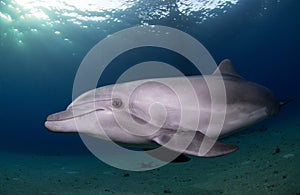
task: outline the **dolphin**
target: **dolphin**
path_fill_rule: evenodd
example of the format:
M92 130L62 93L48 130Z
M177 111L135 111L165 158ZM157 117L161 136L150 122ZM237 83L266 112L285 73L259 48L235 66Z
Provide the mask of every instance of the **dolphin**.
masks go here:
M246 80L236 72L230 60L224 59L219 65L215 72L210 75L183 77L157 78L134 81L100 87L89 91L76 98L64 111L49 115L45 123L46 128L54 132L76 132L117 143L126 146L132 146L144 149L164 146L168 150L185 154L203 157L215 157L231 153L237 150L237 146L219 142L217 138L227 136L256 123L279 112L281 106L289 101L281 102L276 99L270 90L260 85ZM214 108L212 104L211 90L208 83L214 84L221 81L224 85L225 101L216 98ZM220 113L224 113L220 120L211 121L211 116ZM203 146L203 142L209 143L205 153L198 150Z

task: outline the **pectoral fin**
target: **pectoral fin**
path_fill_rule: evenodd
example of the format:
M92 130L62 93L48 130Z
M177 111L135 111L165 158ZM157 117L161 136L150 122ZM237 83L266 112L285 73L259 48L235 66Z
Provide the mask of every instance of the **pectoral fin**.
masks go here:
M225 144L214 140L206 136L200 132L190 131L182 131L174 133L170 131L163 131L152 139L152 140L170 150L191 155L203 157L215 157L220 156L231 153L238 149L238 147L234 145Z

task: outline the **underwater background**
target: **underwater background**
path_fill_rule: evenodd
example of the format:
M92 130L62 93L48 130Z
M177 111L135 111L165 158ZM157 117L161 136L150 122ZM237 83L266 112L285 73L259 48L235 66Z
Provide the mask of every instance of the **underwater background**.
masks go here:
M0 120L1 124L0 149L0 194L300 194L300 127L299 100L300 68L299 64L300 28L300 1L294 0L116 0L81 1L61 0L53 1L13 0L0 0ZM239 145L239 150L233 154L211 159L193 157L190 162L179 164L171 164L155 170L144 172L131 172L117 169L105 164L92 155L86 148L77 134L56 134L49 131L43 126L48 115L66 108L72 100L72 91L74 78L83 58L92 47L107 36L124 29L139 25L163 25L181 30L193 36L205 46L217 63L226 58L231 59L237 71L245 78L268 87L279 100L295 96L294 101L282 108L279 114L224 140L229 143L233 143ZM152 60L162 61L173 65L187 75L199 74L185 59L169 51L150 48L138 49L118 57L111 65L112 69L106 71L98 85L107 85L115 82L126 69L140 62Z

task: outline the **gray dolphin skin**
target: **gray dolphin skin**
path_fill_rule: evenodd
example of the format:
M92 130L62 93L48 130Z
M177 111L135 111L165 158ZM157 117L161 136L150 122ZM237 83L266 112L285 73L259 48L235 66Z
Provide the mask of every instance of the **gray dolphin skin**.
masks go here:
M191 155L205 157L212 157L224 155L235 151L239 147L215 141L220 137L224 137L256 123L266 118L277 114L284 102L279 102L267 88L246 80L235 71L230 60L224 59L219 65L216 71L211 75L184 77L159 78L134 81L101 87L84 93L71 103L66 110L48 116L45 126L53 132L77 132L101 139L113 141L121 145L143 148L155 148L163 146L169 150ZM223 80L226 101L216 99L213 108L208 82L213 84ZM204 140L211 145L205 153L198 152ZM210 121L212 114L224 113L224 119ZM222 123L221 128L217 128L218 123Z

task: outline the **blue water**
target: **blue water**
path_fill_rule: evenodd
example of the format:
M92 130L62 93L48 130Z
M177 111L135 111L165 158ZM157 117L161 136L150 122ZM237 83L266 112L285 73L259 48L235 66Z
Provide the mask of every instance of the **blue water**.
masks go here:
M81 10L75 5L73 11L56 8L46 8L41 5L35 9L42 10L44 15L22 16L32 8L16 1L0 0L0 94L1 110L0 114L1 124L0 150L18 152L44 154L60 154L89 153L77 134L56 134L48 131L44 126L44 121L48 115L64 109L72 100L72 90L74 78L77 70L83 58L92 47L107 36L124 29L139 25L164 25L184 31L199 40L211 54L217 63L226 58L231 59L239 73L247 79L261 84L272 90L278 99L282 99L290 97L299 97L300 69L299 63L300 27L300 1L294 0L250 0L225 1L224 6L209 9L204 7L208 1L154 1L150 0L140 1L123 1L124 9L111 8L106 10ZM156 48L145 48L129 52L112 62L112 68L106 71L99 85L113 84L121 73L134 64L150 60L163 61L176 67L187 75L199 74L186 59L172 52ZM284 108L280 114L288 119L299 112L299 98ZM178 2L205 2L197 10L195 5L188 6L183 9ZM92 21L93 16L105 17L104 21ZM73 17L67 14L78 12L78 16ZM80 16L85 19L79 20Z

